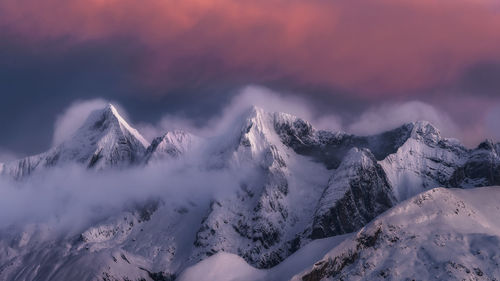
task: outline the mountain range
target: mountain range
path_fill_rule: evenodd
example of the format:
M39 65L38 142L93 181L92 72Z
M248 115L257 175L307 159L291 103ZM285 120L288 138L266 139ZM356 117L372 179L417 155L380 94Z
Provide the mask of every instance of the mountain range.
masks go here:
M172 203L159 198L153 198L99 221L93 222L78 233L54 234L47 223L16 224L0 231L0 280L326 280L444 280L500 280L499 258L500 254L500 189L491 186L500 185L500 144L486 141L471 150L457 140L443 137L437 128L425 121L412 122L376 135L364 136L315 129L309 122L286 113L268 112L255 106L240 113L226 129L211 137L202 137L180 130L167 132L150 143L120 115L112 104L91 113L81 127L67 140L43 153L0 165L2 177L22 182L57 168L74 165L99 174L113 171L146 170L150 167L161 167L162 163L188 163L204 171L242 171L238 185L219 196L212 196L207 204L197 204L189 201Z

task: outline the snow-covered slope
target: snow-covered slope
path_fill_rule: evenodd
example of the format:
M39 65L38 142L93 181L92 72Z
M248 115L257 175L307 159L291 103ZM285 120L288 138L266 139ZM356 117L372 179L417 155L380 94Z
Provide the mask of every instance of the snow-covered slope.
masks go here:
M257 270L246 263L236 255L226 254L218 254L189 268L179 276L179 280L238 280L242 281L263 280L299 280L303 281L328 280L497 280L500 275L500 218L498 214L500 207L500 187L487 187L470 190L435 188L418 195L403 202L384 213L357 233L316 240L301 249L277 266L268 270ZM321 259L315 259L330 247L330 250ZM310 269L302 270L308 263Z
M311 238L316 239L352 232L360 228L370 221L376 216L391 207L396 201L384 172L368 149L364 149L352 148L343 160L337 170L331 178L327 187L320 198L319 203L314 216L311 233Z
M406 141L395 153L389 155L380 163L384 169L393 188L395 196L398 200L403 200L426 190L439 186L447 186L450 179L456 169L463 164L469 151L461 145L457 140L442 138L439 131L432 125L427 122L420 121L412 124L411 136Z
M194 266L189 268L183 272L177 280L180 281L208 280L219 281L234 281L238 280L242 281L249 280L259 280L265 276L264 272L257 269L251 266L242 258L237 255L222 252L204 260Z
M106 108L92 112L85 122L70 139L44 153L26 158L6 164L3 173L7 174L19 179L30 174L34 171L58 165L62 163L80 163L90 168L101 169L113 166L120 166L124 167L139 162L142 158L149 143L119 115L115 107L110 104Z
M224 253L219 253L204 260L188 268L180 274L177 280L188 281L194 280L215 281L264 281L268 280L279 281L286 281L311 266L328 252L328 250L336 246L345 240L352 236L352 234L338 236L315 240L300 249L275 267L268 269L257 269L249 265L240 257L234 254Z
M173 158L177 158L193 149L201 142L201 139L187 132L180 130L177 130L168 132L162 136L154 139L151 144L148 148L145 155L145 162L156 162L164 160Z
M292 280L312 281L317 280L497 280L500 275L500 217L498 213L500 209L500 187L486 187L477 189L465 190L437 188L427 191L408 200L389 210L362 229L352 238L334 248L310 269L297 276Z
M184 202L167 205L161 202L151 201L125 211L102 221L96 222L79 232L55 230L51 223L40 223L25 225L14 225L0 232L0 280L62 280L173 280L176 272L189 265L186 261L191 252L196 231L194 225L198 225L207 206Z
M274 280L293 271L282 269L294 267L293 275L309 266L334 245L321 242L336 238L339 234L357 231L386 210L412 196L439 186L464 187L500 184L500 144L486 142L473 150L466 149L456 140L443 138L435 127L423 121L408 124L374 136L356 136L341 132L318 131L306 121L286 113L270 112L254 107L242 112L226 130L211 138L200 138L183 131L171 131L155 139L151 145L119 115L112 105L91 114L83 126L68 140L44 153L6 164L0 172L18 178L24 178L36 171L44 172L53 167L61 168L70 163L102 171L112 167L135 167L134 172L143 172L163 183L183 183L175 175L161 176L170 163L179 172L185 165L206 173L231 173L238 176L237 184L203 202L164 202L156 197L148 201L126 206L104 220L94 221L77 233L60 234L45 222L0 229L0 280L172 280L182 272L184 280L221 263L230 263L246 274L234 276L245 279L250 276ZM455 211L455 204L431 205L422 209L413 209L402 215L411 222L413 212L433 212L438 215ZM203 177L197 180L199 193L214 188ZM437 189L438 199L448 194L446 189ZM320 256L315 256L305 249L314 249ZM397 206L382 216L403 208ZM463 193L453 190L453 198ZM221 271L215 270L213 276L218 278ZM456 223L442 220L443 225ZM408 201L400 206L413 206ZM310 256L307 262L300 255Z
M221 200L214 201L198 232L195 244L199 249L199 253L195 256L195 260L223 251L238 254L253 265L264 269L277 264L297 249L300 233L304 231L314 212L314 208L327 182L328 172L325 167L297 154L282 143L274 128L279 122L289 122L298 118L282 113L268 113L258 108L253 108L242 116L238 130L233 131L233 135L227 138L231 141L223 146L223 153L215 153L238 169L252 171L250 178L242 183L238 192Z

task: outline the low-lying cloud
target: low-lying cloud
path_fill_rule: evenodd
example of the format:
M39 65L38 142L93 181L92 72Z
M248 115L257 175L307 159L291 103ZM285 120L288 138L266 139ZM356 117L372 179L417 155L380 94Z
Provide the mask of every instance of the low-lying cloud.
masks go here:
M221 111L221 112L208 120L202 125L196 125L194 121L188 116L184 116L165 114L157 124L140 124L140 133L145 132L148 137L161 135L168 131L181 129L195 134L201 136L208 137L222 133L237 120L239 116L253 106L260 108L268 112L282 112L294 115L310 122L318 129L326 129L335 131L342 130L342 121L340 117L332 113L327 115L315 113L314 106L306 99L299 96L286 95L258 85L250 85L241 89Z
M356 117L348 119L334 113L317 112L314 106L306 99L301 96L293 96L277 92L261 86L252 85L243 88L220 113L206 122L203 126L199 127L187 116L165 115L155 126L148 124L142 127L151 135L160 135L170 130L183 129L198 135L207 136L220 133L234 122L240 114L252 106L261 108L268 112L283 112L291 114L310 122L315 128L333 131L343 131L354 134L363 135L372 135L393 129L406 123L424 120L432 123L447 137L461 138L462 133L454 120L445 112L436 107L421 101L414 101L395 103L384 103L380 105L370 107Z
M401 103L388 103L378 106L370 108L359 116L353 123L348 125L347 131L355 134L366 135L371 135L392 129L406 123L423 120L431 122L435 126L446 136L451 137L460 137L460 132L457 126L450 116L431 105L420 101L412 101Z
M77 231L93 222L107 217L123 210L123 206L152 199L160 199L165 202L182 202L188 199L205 205L214 197L222 196L232 190L237 189L244 178L252 177L254 170L228 166L220 169L207 169L207 153L201 149L194 149L186 155L185 160L167 162L153 166L131 168L124 171L90 171L77 166L61 167L37 174L23 181L11 181L7 179L0 179L0 228L21 223L49 223L55 227L73 231ZM147 128L150 138L161 135L170 129L185 129L197 135L208 137L222 134L237 120L239 115L253 105L260 107L269 112L283 112L290 113L311 122L314 126L321 129L340 130L363 135L373 134L392 129L407 122L426 120L434 124L447 136L460 136L461 130L447 114L438 108L419 101L385 104L370 108L349 122L335 114L318 114L308 102L300 97L292 98L259 86L247 86L225 108L220 114L206 122L205 126L197 126L187 117L167 115L156 124L143 124L142 128ZM71 105L57 121L53 143L57 144L68 138L83 122L88 113L107 104L103 99L80 101ZM498 123L500 112L497 106L488 112L484 127L493 137L500 138Z
M126 210L127 206L140 206L152 200L159 201L172 206L178 206L178 202L190 202L197 205L202 204L207 205L214 198L219 198L238 188L246 173L229 169L207 170L194 163L187 164L182 161L177 162L167 162L146 167L138 167L122 170L92 171L76 165L68 165L64 167L56 167L44 172L37 173L22 181L15 181L0 177L0 229L34 223L46 224L57 230L73 233L80 231L96 222L101 221Z
M485 121L485 125L487 133L487 137L491 138L495 140L500 140L500 105L499 105L490 109L486 114Z

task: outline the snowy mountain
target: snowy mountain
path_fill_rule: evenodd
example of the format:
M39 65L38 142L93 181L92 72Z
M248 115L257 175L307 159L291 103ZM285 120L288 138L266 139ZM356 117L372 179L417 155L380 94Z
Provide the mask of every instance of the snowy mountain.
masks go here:
M500 207L500 187L490 187L470 190L464 190L437 188L427 191L399 204L379 217L363 228L352 237L335 247L312 267L292 279L294 280L312 281L317 280L408 280L412 279L425 280L497 280L500 275L500 218L498 214Z
M224 147L223 159L241 169L251 170L255 171L257 180L243 182L238 192L219 201L214 201L197 234L195 244L199 253L197 259L209 256L220 251L236 252L253 265L262 268L268 268L277 264L297 249L300 233L304 231L314 212L314 207L327 181L328 173L326 168L299 155L282 143L274 128L283 123L297 121L296 117L281 113L268 113L258 108L253 108L242 115L240 129L233 131L233 136L228 139L236 141L228 148Z
M7 174L19 179L32 173L36 170L38 170L70 162L76 163L80 163L90 168L101 169L112 166L120 166L124 167L138 162L143 156L149 144L139 133L136 129L132 128L119 114L113 105L108 105L105 109L93 111L82 126L74 134L70 139L44 153L37 155L28 157L5 165L3 173Z
M465 190L438 188L429 190L404 201L381 215L360 230L354 233L315 240L275 267L267 270L259 270L249 265L237 255L219 253L187 269L180 275L179 280L239 280L243 281L258 280L284 280L303 281L336 280L498 280L500 256L500 220L498 214L500 207L500 187L485 187Z
M20 180L27 179L36 172L43 173L71 164L117 176L129 173L145 173L145 180L177 185L185 183L181 177L196 177L201 171L205 177L215 173L237 176L237 181L222 193L215 193L203 200L188 199L184 201L168 200L169 197L153 196L143 201L126 204L108 216L91 222L76 232L59 232L46 222L13 225L0 230L0 280L176 280L190 280L200 272L222 263L234 264L248 274L243 280L284 280L311 267L303 276L312 280L318 276L338 280L337 276L360 276L366 279L387 274L398 281L401 269L395 259L384 260L387 266L394 262L393 269L382 274L376 260L364 263L355 259L349 268L335 269L339 265L328 260L312 267L332 247L328 257L347 257L345 250L354 249L363 255L376 257L382 255L373 250L372 239L375 222L391 221L390 225L380 228L383 233L391 233L393 224L397 227L398 241L381 242L377 249L386 249L392 255L410 252L416 255L415 262L422 262L418 246L435 234L465 233L459 224L482 218L472 216L456 221L443 214L462 212L456 198L470 195L476 201L469 202L477 213L483 210L478 202L481 196L499 197L494 189L451 190L434 188L441 186L467 188L500 184L500 144L485 142L475 149L467 149L456 140L442 137L437 128L427 122L421 121L406 124L387 132L371 136L357 136L345 133L317 130L307 121L285 113L268 112L254 106L240 113L226 129L213 136L202 138L181 130L168 132L149 143L121 117L113 105L93 112L70 139L42 154L0 165L0 174ZM201 178L196 181L198 194L215 188L209 179ZM423 229L442 223L436 232L421 232L414 238L405 232L417 231L418 222ZM412 203L420 196L434 196L416 208ZM421 269L440 274L449 268L430 269L423 261ZM164 163L176 163L173 174ZM455 266L464 265L472 272L475 268L453 260ZM498 222L487 216L487 223L494 227ZM480 271L496 274L485 264ZM367 269L359 274L359 268L367 265ZM484 210L499 211L485 205ZM454 253L467 250L463 246ZM220 272L213 272L216 280ZM397 242L399 248L390 248ZM182 169L190 169L186 175Z
M193 149L200 141L199 138L187 132L179 130L168 132L160 137L155 138L147 149L144 157L146 162L156 161L160 161L165 160L171 158L177 158Z
M380 163L385 170L391 184L394 188L395 197L399 200L404 200L414 195L434 187L441 186L449 186L449 181L455 170L463 164L469 152L466 148L461 145L457 140L442 138L438 130L432 125L427 122L415 122L413 126L410 136L402 146L398 148L396 152L388 156Z
M342 161L336 172L329 181L328 185L321 196L314 216L311 234L311 238L315 239L334 236L355 231L365 225L377 215L390 208L396 201L393 195L392 189L382 168L376 161L374 157L369 150L365 149L352 148Z

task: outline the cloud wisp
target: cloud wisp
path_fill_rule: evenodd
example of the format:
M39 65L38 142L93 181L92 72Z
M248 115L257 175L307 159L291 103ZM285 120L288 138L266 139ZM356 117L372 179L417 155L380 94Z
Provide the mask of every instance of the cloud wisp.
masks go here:
M407 123L423 120L430 122L438 128L445 137L466 138L468 145L475 145L483 140L483 135L471 137L465 135L469 132L459 127L454 119L443 110L430 104L420 101L384 103L370 107L353 118L348 119L339 114L320 112L316 111L310 101L300 96L291 96L284 93L280 93L261 86L252 85L243 88L219 114L207 121L201 126L196 126L191 118L184 116L165 115L155 126L149 124L141 126L151 135L160 135L167 131L177 129L183 129L200 136L209 136L223 132L243 111L252 106L257 106L269 112L283 112L291 114L310 122L315 128L333 131L343 131L354 134L363 135L371 135L390 130ZM487 130L494 128L490 125Z
M101 171L94 171L85 169L81 166L69 165L38 173L23 181L14 181L0 177L0 229L31 224L43 224L60 231L71 233L77 233L86 227L127 210L132 210L130 206L140 206L151 200L160 201L165 204L175 206L179 202L189 202L203 206L208 205L211 200L231 193L230 191L238 187L246 173L229 169L209 170L204 169L195 163L176 162L172 161L146 167L138 167L125 170Z
M352 133L362 135L371 135L392 129L406 123L423 120L431 122L435 126L446 136L460 138L460 132L457 126L450 116L429 104L418 101L412 101L401 103L388 103L370 108L359 116L359 118L349 125L346 130Z

